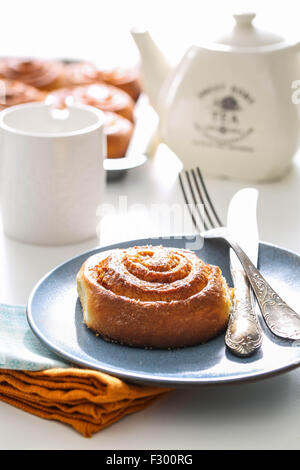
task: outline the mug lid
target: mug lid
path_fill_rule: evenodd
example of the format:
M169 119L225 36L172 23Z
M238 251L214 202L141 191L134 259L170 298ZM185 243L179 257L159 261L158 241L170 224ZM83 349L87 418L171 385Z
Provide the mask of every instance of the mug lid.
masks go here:
M235 21L235 25L231 31L220 36L215 42L220 44L238 47L256 47L273 45L284 42L284 38L273 33L265 31L255 27L252 22L256 16L256 14L252 12L244 12L242 13L235 13L233 17Z

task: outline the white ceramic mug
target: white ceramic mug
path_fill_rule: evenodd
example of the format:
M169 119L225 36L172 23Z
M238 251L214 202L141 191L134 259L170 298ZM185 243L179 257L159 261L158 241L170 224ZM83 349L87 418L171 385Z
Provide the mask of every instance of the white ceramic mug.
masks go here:
M32 103L10 107L0 113L1 208L4 232L8 235L23 242L50 245L74 243L82 241L96 235L96 210L101 200L105 182L103 163L106 153L106 139L104 133L104 114L95 108L83 105L73 105L64 111L53 110L43 103Z

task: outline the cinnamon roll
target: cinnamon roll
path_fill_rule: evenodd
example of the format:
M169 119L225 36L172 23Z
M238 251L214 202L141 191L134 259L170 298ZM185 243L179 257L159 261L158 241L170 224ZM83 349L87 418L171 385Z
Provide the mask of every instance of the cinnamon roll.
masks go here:
M133 126L132 122L119 115L115 113L109 112L105 112L106 118L104 129L107 139L107 158L121 158L125 156L132 134L133 130Z
M137 100L141 92L141 88L138 71L134 68L128 69L118 67L109 69L98 70L98 79L106 83L117 87L125 91L131 96L134 101L138 101Z
M181 249L158 246L143 246L107 251L91 256L82 266L77 276L77 289L83 312L84 323L97 334L101 334L104 339L139 347L170 348L194 345L205 342L216 336L226 327L231 306L232 290L228 287L219 267L206 264L193 252Z
M0 78L6 78L20 81L39 89L46 90L52 90L62 85L61 82L63 66L62 62L36 59L12 58L5 58L0 60Z
M93 63L89 62L75 62L73 63L65 64L64 67L63 74L62 87L66 87L84 85L90 84L98 81L98 76L96 67Z
M48 96L47 100L57 107L64 107L69 102L82 103L99 108L103 111L114 112L133 122L133 116L134 102L130 96L125 92L113 86L102 83L94 83L89 85L63 88L55 91Z
M45 93L33 87L21 82L15 80L7 79L1 79L0 96L0 110L4 109L11 106L30 102L34 102L43 101L45 97Z

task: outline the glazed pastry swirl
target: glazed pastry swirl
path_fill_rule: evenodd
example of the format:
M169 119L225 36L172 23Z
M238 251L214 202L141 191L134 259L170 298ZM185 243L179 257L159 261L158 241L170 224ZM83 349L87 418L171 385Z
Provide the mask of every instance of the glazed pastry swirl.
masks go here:
M125 156L133 131L133 123L127 119L117 113L105 111L105 115L106 119L105 122L104 129L107 139L107 158L122 158Z
M141 92L141 88L138 70L134 68L127 69L119 67L114 68L98 70L98 80L99 80L117 87L127 92L136 102Z
M0 101L0 110L4 109L11 106L31 102L42 101L46 95L42 91L18 81L7 79L2 79L2 83Z
M58 81L61 75L62 69L62 63L55 61L51 61L35 59L12 58L0 59L0 76L3 78L7 78L20 81L34 87L45 90L51 90L57 86L58 86Z
M83 265L77 276L77 288L83 311L84 321L87 326L107 339L135 346L168 348L192 345L207 341L222 331L226 326L231 306L231 291L222 275L219 267L206 264L193 252L180 249L157 246L143 246L107 251L90 257Z
M60 89L50 94L47 99L50 102L55 106L60 108L66 106L70 100L70 102L81 103L96 107L103 111L108 111L117 113L133 122L133 116L134 102L128 94L118 88L102 83L89 84L91 85L69 87Z
M184 300L200 292L207 284L210 272L210 268L192 253L186 252L161 247L156 249L150 248L141 249L135 248L122 252L123 251L115 252L100 262L96 268L97 276L97 280L102 286L118 295L142 301L163 301Z
M84 85L92 83L97 81L97 70L94 64L89 62L77 62L64 65L64 75L62 87L66 87L78 85Z

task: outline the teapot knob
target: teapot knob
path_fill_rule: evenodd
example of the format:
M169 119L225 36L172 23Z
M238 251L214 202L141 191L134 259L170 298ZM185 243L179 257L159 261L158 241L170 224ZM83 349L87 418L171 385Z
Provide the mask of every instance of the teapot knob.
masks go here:
M233 16L236 22L236 25L244 27L245 26L252 26L252 22L256 15L255 13L237 13L233 15Z

